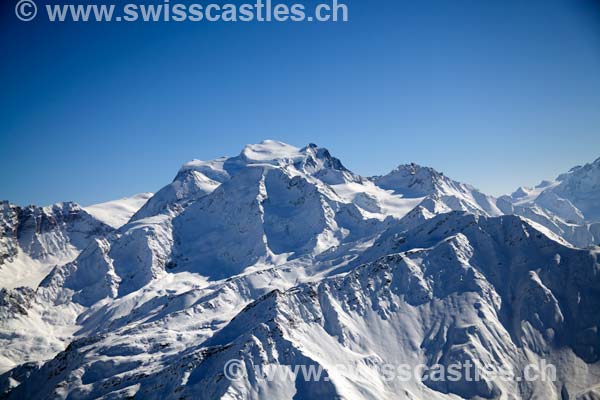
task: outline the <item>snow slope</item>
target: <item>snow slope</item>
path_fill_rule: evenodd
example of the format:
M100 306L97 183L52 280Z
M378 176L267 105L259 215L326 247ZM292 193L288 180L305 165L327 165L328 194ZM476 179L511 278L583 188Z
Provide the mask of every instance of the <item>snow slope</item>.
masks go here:
M129 197L107 202L92 205L82 208L88 213L95 217L95 218L116 229L128 222L129 220L153 195L152 193L146 192Z

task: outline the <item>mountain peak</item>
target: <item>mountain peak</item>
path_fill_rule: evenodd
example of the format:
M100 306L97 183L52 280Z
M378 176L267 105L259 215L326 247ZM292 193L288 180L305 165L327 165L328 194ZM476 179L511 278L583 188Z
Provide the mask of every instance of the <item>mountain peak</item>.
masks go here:
M246 145L240 154L240 158L249 163L257 162L260 163L270 163L281 160L295 160L301 158L303 155L301 151L296 147L279 141L271 140L265 140L257 144L250 144Z
M396 167L392 172L402 173L406 174L415 175L419 174L424 175L428 175L432 178L439 178L445 175L431 167L425 166L420 165L414 162L412 162L408 164L402 164Z
M223 169L232 172L240 167L250 165L263 165L267 164L274 165L296 164L312 157L324 159L334 159L327 149L319 147L317 144L311 143L301 149L292 145L279 141L267 139L255 144L247 144L237 156L231 157L224 156L213 160L205 161L195 159L183 164L179 172L187 172L191 170L201 172L214 179L211 175L211 171L221 170ZM221 181L221 179L215 179Z
M421 166L415 163L400 165L388 174L383 176L375 177L374 179L377 185L385 189L393 190L408 197L420 197L439 192L443 185L443 181L448 181L448 183L454 183L450 179L446 177L441 173L430 167Z
M600 157L594 161L583 165L579 165L572 168L566 173L559 175L556 179L561 182L569 179L572 177L579 179L586 175L589 177L591 175L596 176L596 175L600 176Z

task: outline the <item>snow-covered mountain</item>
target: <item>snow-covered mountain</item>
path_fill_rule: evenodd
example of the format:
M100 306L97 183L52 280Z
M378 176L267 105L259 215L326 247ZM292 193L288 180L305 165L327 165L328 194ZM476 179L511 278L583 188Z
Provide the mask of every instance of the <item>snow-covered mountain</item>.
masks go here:
M96 238L104 237L113 229L91 215L75 203L60 203L46 207L38 207L34 206L22 207L3 201L0 205L3 209L0 218L0 287L7 288L26 286L35 288L54 265L60 265L71 261Z
M565 209L539 197L546 189L575 205L586 222L593 220L597 190L589 166L576 169L532 194L532 190L496 201L468 185L451 180L435 170L413 164L403 165L385 176L366 178L351 172L327 150L312 144L300 149L274 140L246 146L238 156L185 163L172 182L148 199L123 226L92 237L77 257L53 268L35 288L4 288L0 300L0 354L6 373L0 377L0 386L6 398L145 398L180 399L250 398L445 399L468 398L594 398L600 378L600 250L577 248L570 237L514 210L537 206L554 216ZM544 360L557 366L555 381L483 380L434 381L423 374L404 381L383 379L379 368L387 364L431 367L469 360L479 371L489 365L508 367L520 378L530 364ZM290 369L299 364L323 367L327 378L309 382L284 376L268 382L254 368L275 365ZM240 360L244 379L228 380L223 368L231 359ZM109 222L113 206L96 207L96 215ZM12 242L5 240L0 254L10 254ZM519 205L517 198L532 197Z
M133 197L83 208L74 203L60 203L46 207L29 206L25 207L16 206L6 201L2 202L2 211L0 224L0 323L4 337L0 338L0 343L7 344L19 343L20 345L6 348L0 355L0 370L5 370L23 361L44 359L63 349L65 342L72 339L72 324L61 324L60 320L65 310L57 310L55 319L48 320L34 313L35 307L41 307L41 315L55 312L49 304L42 299L39 304L32 304L31 299L39 286L44 284L44 280L56 267L67 265L75 260L83 250L90 251L112 235L115 227L125 218L130 217L148 199L148 194L140 194ZM67 311L67 315L76 315L79 309Z
M424 167L413 163L405 165L401 165L387 175L370 178L378 187L389 190L406 198L424 198L420 205L433 213L453 211L464 211L491 216L498 216L502 212L495 206L495 199L482 193L469 185L455 181L432 168Z
M576 246L583 247L600 244L600 157L595 162L572 168L569 172L560 175L553 181L544 181L533 188L521 187L510 195L499 198L497 204L504 213L520 215L544 226Z

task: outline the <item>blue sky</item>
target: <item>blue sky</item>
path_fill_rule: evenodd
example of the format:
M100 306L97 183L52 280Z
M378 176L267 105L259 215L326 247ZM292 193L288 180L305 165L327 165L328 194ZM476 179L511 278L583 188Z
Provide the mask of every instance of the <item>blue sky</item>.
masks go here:
M363 175L386 173L400 163L415 162L434 167L453 177L495 195L513 190L518 185L535 183L600 156L600 5L594 0L415 0L349 1L350 21L346 23L212 23L52 24L39 20L26 23L16 20L13 0L2 2L0 22L0 198L20 204L47 204L68 199L87 205L143 191L155 191L172 179L181 164L193 158L206 159L237 154L245 144L271 138L302 146L312 141L328 148L352 170Z

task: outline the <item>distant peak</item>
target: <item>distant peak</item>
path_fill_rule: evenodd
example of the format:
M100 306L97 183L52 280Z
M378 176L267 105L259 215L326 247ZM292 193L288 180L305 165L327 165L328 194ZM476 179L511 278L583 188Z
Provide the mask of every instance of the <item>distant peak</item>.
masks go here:
M548 180L544 180L538 184L535 188L544 188L549 186L553 184L553 181Z
M527 187L521 186L515 190L512 194L512 198L516 199L528 196L530 193L532 189Z
M570 179L575 176L579 176L583 174L590 174L590 173L595 175L599 174L600 166L600 158L597 158L596 160L590 163L583 165L576 166L572 168L566 173L560 175L555 179L558 181L564 181Z

